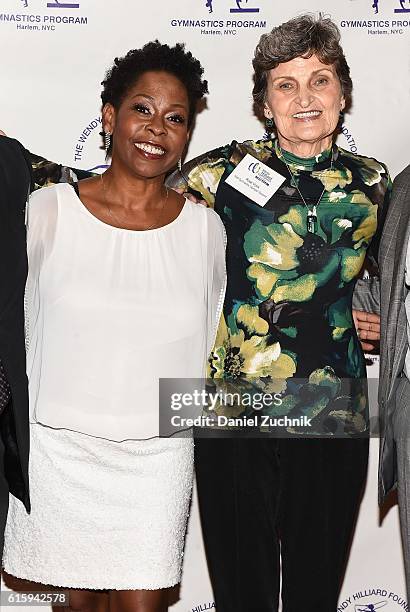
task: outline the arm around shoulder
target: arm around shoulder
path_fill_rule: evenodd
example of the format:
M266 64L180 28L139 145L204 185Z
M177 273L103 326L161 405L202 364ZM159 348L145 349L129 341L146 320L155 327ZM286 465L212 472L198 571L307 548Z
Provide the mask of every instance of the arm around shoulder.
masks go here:
M213 208L219 183L225 171L228 158L229 147L221 147L200 155L186 163L182 167L181 171L176 171L167 178L167 185L171 188L183 193L192 195L199 202L205 202L208 207Z

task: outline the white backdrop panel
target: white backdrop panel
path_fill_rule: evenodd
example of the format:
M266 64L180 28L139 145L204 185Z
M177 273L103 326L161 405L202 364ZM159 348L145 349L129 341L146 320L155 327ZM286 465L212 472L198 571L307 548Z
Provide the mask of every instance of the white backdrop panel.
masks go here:
M394 176L410 162L408 147L410 132L410 0L247 0L149 0L105 0L0 0L0 80L0 128L24 142L28 148L51 159L81 168L93 168L104 163L104 153L99 149L100 83L113 58L156 38L171 43L182 41L203 62L210 87L207 109L199 116L187 157L235 139L258 138L264 129L253 115L251 95L252 80L251 57L260 35L285 20L306 11L327 13L338 23L354 83L354 104L339 141L341 146L386 162ZM371 606L384 601L383 610L406 610L401 553L396 508L391 511L380 529L376 499L377 441L372 442L368 484L340 604L340 611L356 612L355 605L370 612ZM194 501L187 543L181 599L172 609L176 611L201 612L212 608L212 598L202 547L196 501Z

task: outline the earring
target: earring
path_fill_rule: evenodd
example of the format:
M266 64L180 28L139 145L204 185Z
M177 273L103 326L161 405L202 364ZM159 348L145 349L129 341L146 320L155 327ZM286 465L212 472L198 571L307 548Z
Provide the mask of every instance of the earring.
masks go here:
M340 127L342 127L344 123L345 115L345 113L341 110L339 113L339 121L338 123Z
M111 145L111 133L107 131L108 132L104 132L104 146L107 153L108 153L109 150Z
M181 157L178 161L178 169L181 174L182 172L182 161Z
M263 140L266 141L270 140L274 125L274 122L272 118L266 118L265 123L265 128L266 126L265 132L263 136Z

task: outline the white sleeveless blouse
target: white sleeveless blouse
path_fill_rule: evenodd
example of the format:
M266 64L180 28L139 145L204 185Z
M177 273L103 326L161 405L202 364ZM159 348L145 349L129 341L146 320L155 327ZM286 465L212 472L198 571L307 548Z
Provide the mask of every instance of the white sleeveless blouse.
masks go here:
M55 428L63 428L113 440L144 439L158 435L158 378L200 378L204 376L206 360L214 341L225 292L225 233L221 220L215 212L187 201L178 217L166 227L145 231L137 231L115 228L96 218L82 203L70 184L60 184L37 192L30 198L28 225L29 272L26 291L27 358L31 420Z

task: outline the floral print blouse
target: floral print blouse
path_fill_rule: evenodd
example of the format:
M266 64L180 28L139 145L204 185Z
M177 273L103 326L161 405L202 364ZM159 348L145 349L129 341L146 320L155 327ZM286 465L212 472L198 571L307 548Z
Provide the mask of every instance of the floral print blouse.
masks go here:
M230 391L254 390L280 394L283 401L264 410L271 416L307 417L311 420L306 428L288 427L286 432L337 436L360 434L368 430L367 390L365 362L352 318L352 295L368 249L376 250L391 191L391 183L386 167L372 158L354 155L336 146L311 159L298 158L280 149L277 141L248 141L240 144L235 142L202 155L185 165L181 175L172 177L170 183L200 197L220 215L227 232L227 268L228 282L222 317L215 344L209 359L209 376L219 382L218 386ZM263 208L226 183L226 179L248 152L287 179ZM316 233L307 232L308 206L311 210L324 192L317 209ZM249 415L251 410L243 405L224 411L228 416ZM299 195L303 194L307 207Z

